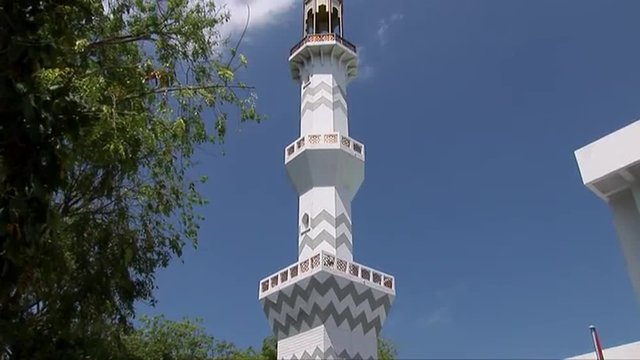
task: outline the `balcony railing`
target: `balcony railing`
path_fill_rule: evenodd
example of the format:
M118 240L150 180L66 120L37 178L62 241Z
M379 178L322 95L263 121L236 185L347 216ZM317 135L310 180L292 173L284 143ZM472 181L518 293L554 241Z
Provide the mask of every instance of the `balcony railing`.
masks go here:
M349 149L359 156L364 156L364 146L356 141L346 136L336 133L330 133L326 134L315 134L303 136L288 146L285 151L286 152L285 159L288 160L305 148L310 145L321 145L323 144L337 146L339 143L342 148Z
M361 280L395 291L395 280L393 276L366 267L356 263L341 259L329 253L322 251L316 255L292 265L264 279L260 283L260 297L286 285L300 276L322 269L334 270L356 279Z
M308 35L305 37L291 49L290 54L291 56L303 46L308 43L316 42L333 41L337 42L343 45L355 53L357 50L356 46L347 40L336 34L329 33L325 34L316 34Z
M314 0L305 0L305 5L306 5L312 2ZM342 5L342 0L332 0L334 1L338 1L336 2L340 5Z

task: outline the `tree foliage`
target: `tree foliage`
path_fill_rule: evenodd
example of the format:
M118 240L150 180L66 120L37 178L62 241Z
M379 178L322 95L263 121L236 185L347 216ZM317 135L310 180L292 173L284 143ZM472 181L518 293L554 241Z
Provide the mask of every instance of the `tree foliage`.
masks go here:
M125 339L126 351L132 359L139 360L270 360L276 360L277 356L275 338L269 337L264 340L262 350L258 352L251 348L241 349L229 342L217 340L206 333L200 319L194 321L187 319L176 321L168 320L162 316L155 317L143 317L138 328Z
M125 338L124 342L127 352L132 359L139 360L198 360L231 359L239 355L240 351L231 344L226 342L216 340L205 333L200 320L193 321L186 319L180 322L170 321L162 317L143 317L139 328Z
M398 353L398 349L396 345L392 341L386 338L380 337L378 339L378 360L393 360L397 359Z
M207 334L200 320L193 321L186 319L179 322L171 321L161 317L143 318L139 328L125 340L127 351L136 360L256 360L277 360L277 340L273 335L265 338L262 345L261 351L256 351L252 348L244 349L239 348L231 343L217 340ZM378 342L378 355L380 360L394 360L398 357L396 347L390 340L381 338Z
M229 114L237 114L241 121L258 120L252 91L237 80L236 72L247 60L220 37L219 28L229 15L209 0L0 0L0 218L0 359L116 359L123 345L121 337L129 328L136 301L153 302L154 272L182 253L183 245L196 242L199 220L194 209L206 202L198 192L199 180L188 177L192 156L199 146L224 140Z

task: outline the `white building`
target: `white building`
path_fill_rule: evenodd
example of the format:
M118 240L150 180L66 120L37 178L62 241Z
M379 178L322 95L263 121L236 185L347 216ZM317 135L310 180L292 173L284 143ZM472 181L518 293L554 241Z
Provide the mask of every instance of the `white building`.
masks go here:
M640 120L594 142L576 151L575 154L583 181L586 186L610 206L614 223L631 281L638 297L640 300ZM603 350L605 360L618 359L640 359L640 342L636 342ZM597 359L595 351L569 359Z
M640 359L640 341L632 343L610 348L603 350L605 360L625 360ZM597 359L595 352L589 352L591 353L584 354L569 358L568 360L592 360Z
M584 184L611 207L615 226L633 287L640 299L640 120L630 125L608 135L576 151L575 153Z
M392 276L354 262L354 252L351 216L351 203L364 179L365 146L349 136L348 122L347 85L358 73L358 56L355 46L343 38L343 0L300 0L304 8L303 39L292 48L289 59L293 79L300 84L301 106L300 137L285 148L284 157L288 175L299 196L298 237L298 261L261 281L259 287L259 298L269 322L278 339L278 359L377 359L377 338L395 297L395 280Z

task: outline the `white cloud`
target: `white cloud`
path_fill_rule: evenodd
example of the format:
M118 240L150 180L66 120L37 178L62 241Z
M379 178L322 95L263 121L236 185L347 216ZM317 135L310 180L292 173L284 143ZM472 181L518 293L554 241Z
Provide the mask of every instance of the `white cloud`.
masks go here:
M365 80L367 80L373 77L375 73L375 68L371 65L366 63L362 63L358 66L360 67L359 72L358 79Z
M366 55L367 53L364 46L358 47L359 63L359 73L356 79L364 81L369 79L373 77L375 73L375 69L373 65L369 62Z
M230 12L231 18L228 24L225 25L228 27L228 32L232 34L241 31L245 26L247 18L247 4L250 8L250 17L249 30L253 31L264 28L264 26L286 19L283 15L292 10L300 4L300 0L220 0L221 3L225 5Z
M451 306L447 305L439 307L432 311L424 320L424 326L429 327L439 325L448 325L453 323L453 319Z
M377 37L380 45L385 45L388 41L388 33L391 25L397 22L402 20L404 17L402 14L396 13L387 18L380 19L377 33Z
M454 311L456 306L456 302L467 294L467 287L462 283L439 290L435 292L435 300L438 305L417 318L418 324L420 327L429 328L444 326L454 325Z
M225 32L232 33L243 30L247 20L247 4L250 8L250 30L255 30L260 29L269 24L286 19L283 15L296 7L296 5L301 5L301 0L216 0L216 8L223 6L231 13L231 20L225 25L227 28ZM112 6L110 5L117 3L119 0L101 0L104 8L108 12ZM190 4L195 4L203 0L189 0Z

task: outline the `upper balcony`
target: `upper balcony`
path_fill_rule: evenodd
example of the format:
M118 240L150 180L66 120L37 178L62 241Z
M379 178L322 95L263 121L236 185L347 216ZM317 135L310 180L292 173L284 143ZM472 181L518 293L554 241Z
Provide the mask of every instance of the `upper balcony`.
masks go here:
M305 45L308 43L313 43L330 42L337 43L345 47L355 54L357 53L357 49L355 45L350 42L342 37L336 34L330 33L324 34L314 34L306 36L290 50L290 57L294 57L292 56Z
M302 40L291 49L289 59L291 72L293 79L302 82L301 78L305 73L307 78L310 70L305 68L310 64L325 62L330 59L335 64L340 64L340 68L344 69L348 79L352 79L357 76L358 70L358 58L356 46L337 34L331 33L313 34L305 36Z

